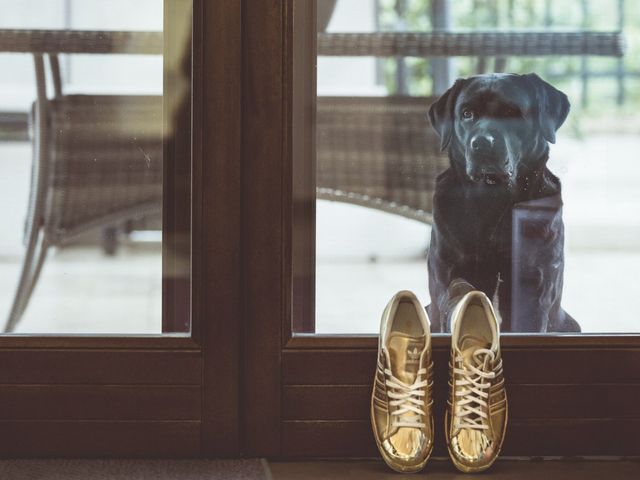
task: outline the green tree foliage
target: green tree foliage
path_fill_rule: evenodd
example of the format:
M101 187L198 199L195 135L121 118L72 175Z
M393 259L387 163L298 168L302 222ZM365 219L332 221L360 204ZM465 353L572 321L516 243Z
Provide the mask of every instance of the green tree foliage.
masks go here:
M600 31L616 31L619 26L618 1L612 0L452 0L452 14L453 30L518 29L560 29L564 30L581 29ZM623 110L633 112L640 106L640 0L625 0L623 18L627 50L623 60L624 69L631 74L625 78L624 105L620 108L616 103L618 85L616 76L602 74L615 72L618 67L618 59L603 57L587 57L586 64L588 71L595 73L594 78L589 78L586 97L588 112L598 113L604 110ZM516 73L536 72L567 93L575 107L581 106L583 93L582 72L582 59L578 57L510 57L506 61L506 71ZM430 18L431 0L379 0L380 8L379 24L382 31L427 31L432 29ZM421 58L405 58L408 77L408 93L412 95L430 95L432 87L429 61ZM397 59L381 60L385 83L389 93L397 92ZM478 70L479 58L457 58L453 60L455 73L461 77L476 74ZM486 71L493 71L494 66L493 59L486 59Z

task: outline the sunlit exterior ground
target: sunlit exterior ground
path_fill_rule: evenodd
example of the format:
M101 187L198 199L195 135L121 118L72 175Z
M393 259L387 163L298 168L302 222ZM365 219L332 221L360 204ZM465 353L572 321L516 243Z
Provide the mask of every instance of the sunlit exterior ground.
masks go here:
M585 332L640 332L640 322L636 309L629 307L640 295L640 283L637 276L640 271L640 164L633 152L638 150L638 138L630 135L607 135L581 140L561 136L553 150L553 167L556 172L566 177L563 187L564 219L567 231L564 306L581 324ZM429 236L429 226L388 214L339 203L318 202L317 331L327 333L372 333L377 331L380 313L391 295L401 289L413 289L426 305L429 301L425 252ZM115 257L106 256L98 245L82 245L51 251L30 305L19 327L19 332L114 333L159 333L161 329L161 264L159 243L131 242L124 244ZM26 205L30 159L29 144L0 144L0 190L4 199L0 204L0 215L3 220L0 262L0 319L5 317L15 290L22 254L21 236Z

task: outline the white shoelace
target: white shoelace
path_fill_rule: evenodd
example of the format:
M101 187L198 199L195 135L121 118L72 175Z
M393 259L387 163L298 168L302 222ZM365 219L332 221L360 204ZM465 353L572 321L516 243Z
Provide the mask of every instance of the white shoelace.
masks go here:
M424 428L426 424L420 421L420 417L425 415L424 406L424 398L426 394L424 389L428 384L428 379L421 380L422 375L426 375L427 371L425 368L418 370L415 382L412 384L405 383L395 377L389 369L384 369L387 376L386 385L394 391L388 391L388 395L391 400L390 405L397 408L390 414L396 417L393 419L392 426L397 427ZM407 413L412 413L415 415L400 416Z
M455 428L465 428L483 430L490 428L485 421L489 418L486 412L487 402L489 395L488 390L492 383L483 381L495 378L495 371L485 371L486 366L495 359L495 354L490 349L479 348L473 352L473 360L476 365L471 365L460 356L456 358L456 362L462 362L463 368L454 368L454 373L464 377L456 382L456 388L455 395L460 398L456 403L462 410L456 413L456 423Z

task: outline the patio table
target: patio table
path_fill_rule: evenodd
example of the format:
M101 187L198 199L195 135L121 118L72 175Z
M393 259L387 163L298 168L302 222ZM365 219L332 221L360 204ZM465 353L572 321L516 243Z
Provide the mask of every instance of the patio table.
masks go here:
M69 30L30 30L0 29L0 52L11 53L52 54L130 54L161 55L163 51L163 32L133 31L91 31Z
M571 31L552 31L493 31L455 32L451 31L417 32L333 33L319 33L318 38L318 54L322 56L418 56L422 57L453 56L506 56L589 55L621 57L625 51L624 35L620 32ZM19 30L0 30L0 52L25 53L39 53L132 54L161 55L163 51L163 32L137 31Z
M623 56L625 51L624 35L619 32L570 31L484 31L462 32L447 31L417 32L334 33L319 33L318 38L318 56L368 56L381 57L404 56L427 57L476 56L514 56L589 55L619 57Z

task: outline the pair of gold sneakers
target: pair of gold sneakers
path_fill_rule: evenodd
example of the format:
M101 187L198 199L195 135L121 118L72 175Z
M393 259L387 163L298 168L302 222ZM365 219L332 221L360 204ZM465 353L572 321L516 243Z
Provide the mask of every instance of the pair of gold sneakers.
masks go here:
M434 443L433 398L433 369L430 326L426 311L412 292L402 290L392 298L382 315L377 365L371 402L371 418L373 431L378 448L387 465L396 471L404 473L417 472L424 468L432 452ZM500 452L507 423L507 401L503 375L499 339L499 325L490 300L480 291L471 290L461 296L451 314L452 338L448 405L444 421L447 446L454 465L461 471L467 473L484 471L491 466Z

